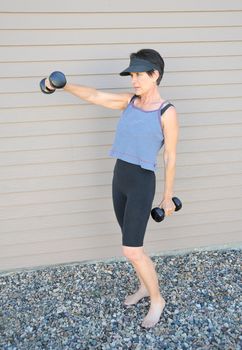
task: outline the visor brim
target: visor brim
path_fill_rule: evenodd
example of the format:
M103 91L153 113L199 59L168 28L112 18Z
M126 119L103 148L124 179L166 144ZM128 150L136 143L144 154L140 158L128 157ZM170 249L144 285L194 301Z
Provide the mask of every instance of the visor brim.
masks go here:
M155 65L148 61L142 59L136 58L135 58L131 60L129 67L128 67L120 73L121 76L125 76L130 75L131 72L145 72L149 71L153 69L157 69L157 67Z
M125 69L125 70L120 73L120 76L126 76L130 75L131 72L145 72L149 71L153 69L153 67L148 67L150 68L145 67L129 66L129 67Z

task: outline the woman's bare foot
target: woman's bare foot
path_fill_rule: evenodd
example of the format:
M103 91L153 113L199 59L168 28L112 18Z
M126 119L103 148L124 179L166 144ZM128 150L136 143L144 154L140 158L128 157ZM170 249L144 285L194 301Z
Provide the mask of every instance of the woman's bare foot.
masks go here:
M144 297L150 296L149 295L148 291L144 288L140 287L137 292L131 295L127 296L124 302L125 305L133 305L135 304Z
M148 313L145 317L141 325L142 327L149 328L155 326L158 322L159 320L166 303L164 299L161 296L161 300L156 302L151 302L150 308Z

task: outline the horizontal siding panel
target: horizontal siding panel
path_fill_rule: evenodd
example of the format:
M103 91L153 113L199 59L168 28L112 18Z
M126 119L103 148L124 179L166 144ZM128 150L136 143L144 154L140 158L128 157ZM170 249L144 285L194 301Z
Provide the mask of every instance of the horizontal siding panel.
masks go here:
M25 166L24 167L20 166L15 168L14 166L9 169L2 168L1 181L8 181L8 183L13 180L29 181L27 179L38 179L42 177L51 177L73 175L80 175L91 174L94 176L100 172L111 171L114 160L110 158L106 159L105 158L98 160L67 162L56 162L32 165L31 167ZM203 176L207 173L203 171L205 163L208 173L213 176L217 174L217 170L220 169L222 173L227 174L239 171L242 166L242 160L241 151L232 151L229 155L229 152L225 153L224 159L218 155L207 155L207 162L206 159L206 154L201 156L200 160L195 161L196 155L192 155L190 158L185 156L178 155L177 166L177 171L180 177L186 177L189 170L191 176ZM158 162L158 170L162 165L162 168L164 163ZM231 169L225 170L226 166ZM161 156L159 160L161 161Z
M103 235L110 236L115 234L120 236L121 233L118 224L113 224L113 222L107 222L91 225L76 225L78 226L71 225L68 227L59 227L61 226L54 227L50 230L46 229L39 229L39 228L35 231L30 230L20 231L14 231L6 233L3 232L0 237L0 246L3 244L11 244L14 242L22 244L25 242L44 241L51 241L57 239L69 239L74 238L74 239L83 237L84 238L99 236ZM24 239L21 243L21 236Z
M89 187L82 187L58 189L42 191L37 191L13 193L6 193L1 195L0 207L3 209L10 206L20 206L36 204L66 202L70 201L89 200L99 198L109 198L110 194L110 190L111 182L107 185L100 185ZM208 179L203 179L202 186L202 190L196 188L196 184L194 183L189 187L185 185L182 179L175 184L176 190L179 191L179 195L183 200L192 201L200 199L202 200L214 198L221 198L224 196L229 197L241 193L242 187L242 177L239 175L230 175L229 180L232 185L228 185L228 180L222 178L222 176L218 177L218 183L214 182L214 178ZM162 195L163 183L164 183L162 174L156 174L156 192L154 200L154 204Z
M223 12L190 12L174 12L170 13L165 12L143 13L119 13L64 13L0 13L0 29L59 29L102 28L143 28L147 25L149 27L170 27L172 23L176 23L176 27L203 27L208 26L212 27L217 26L234 26L242 24L241 15L241 11L227 11L225 16Z
M15 138L0 138L0 150L5 151L13 149L18 150L45 149L58 148L87 146L89 147L94 146L109 145L113 142L114 136L113 130L112 132L95 133L83 134L80 138L80 134L67 135L61 134L63 135L37 136L33 137L31 136L27 137Z
M99 132L112 131L117 123L117 121L109 118L106 123L98 118L98 119L85 120L77 121L72 120L71 122L67 121L50 121L42 122L26 123L22 123L21 127L17 124L9 123L11 124L1 124L1 130L2 134L6 137L21 137L38 135L65 134L78 133Z
M211 113L212 112L200 113L193 113L192 115L179 113L178 116L179 120L179 124L181 127L184 126L190 126L194 125L199 126L218 125L223 124L223 125L232 124L236 124L236 123L240 124L241 120L241 111L231 111L227 112L225 111L223 112L218 112L220 113L215 112Z
M176 213L173 217L166 218L166 221L159 223L148 221L147 234L149 231L149 227L160 225L160 233L165 232L167 227L177 227L178 233L182 226L191 225L196 225L209 224L215 225L220 222L231 222L231 227L232 229L233 222L241 220L241 207L238 207L239 199L235 199L232 201L227 203L224 201L220 201L221 206L219 211L212 210L214 204L215 208L218 201L209 201L199 204L200 212L196 212L194 208L194 203L189 204L187 203L183 213ZM57 222L61 227L67 227L73 225L80 225L80 233L85 232L82 223L96 224L116 221L113 211L98 211L93 218L93 213L75 213L67 215L48 216L18 219L13 219L10 221L3 221L2 231L6 233L17 230L20 224L22 229L34 229L49 228L56 227ZM65 239L64 242L57 240L54 245L54 247L50 245L48 241L40 242L36 244L31 243L26 246L23 244L5 246L3 252L0 253L1 257L8 256L10 250L13 257L16 254L22 255L24 247L26 248L25 255L29 251L38 253L40 248L44 250L45 253L57 250L58 246L65 251L65 242L69 244L73 249L76 248L76 242L73 240ZM106 236L105 233L100 239L96 239L98 235L89 237L89 242L92 241L92 246L98 248L100 243L100 248L104 243L104 238L107 237L110 243L110 235ZM116 232L117 243L120 243L120 238L121 232ZM79 241L82 242L82 236Z
M78 200L66 199L58 202L50 203L47 202L43 204L33 203L31 205L23 205L19 206L9 205L9 203L4 202L4 206L1 206L0 216L0 220L6 221L26 218L59 215L65 215L72 214L76 212L84 213L88 210L88 211L97 213L100 209L105 207L110 208L112 207L112 199L110 195L110 187L109 190L103 198L82 199L80 196ZM203 197L198 192L190 194L188 190L186 193L179 192L179 197L186 203L194 203L202 210L200 211L206 210L204 202L207 201L209 206L210 202L209 201L221 199L225 201L226 200L233 205L242 197L242 187L233 186L225 188L221 192L221 188L215 189L203 190ZM162 198L162 194L160 193L157 198ZM152 205L156 207L156 199ZM12 210L9 210L10 206Z
M39 80L47 76L53 71L58 70L63 71L66 75L68 80L72 80L77 83L85 80L85 85L97 85L107 87L114 84L109 80L115 78L116 82L120 82L130 80L130 77L125 78L119 76L119 72L125 68L129 63L129 58L120 60L116 59L98 60L98 59L90 61L83 60L67 61L30 62L8 62L0 64L0 77L12 82L11 78L19 78L24 77L28 83L28 77L32 77L31 81L36 85L36 79L39 83ZM164 77L171 78L173 73L173 80L177 73L179 78L179 74L187 74L189 79L189 74L206 74L203 72L207 72L206 76L208 79L210 74L214 74L219 75L219 70L222 70L221 75L224 73L223 70L233 73L233 70L239 74L242 67L242 55L237 56L205 57L190 57L164 58L165 62L165 72ZM183 84L187 84L186 79L184 79ZM108 79L106 83L105 82L106 77ZM35 76L37 72L39 76ZM97 79L97 83L95 83L95 79ZM179 85L177 82L175 85ZM12 89L14 86L12 83Z
M217 249L222 248L222 249L230 247L241 247L240 231L233 232L231 229L224 233L219 233L212 235L204 233L197 236L188 236L184 237L180 236L173 240L168 239L164 240L156 241L157 242L148 243L146 249L147 253L152 254L158 253L159 255L166 254L165 252L170 250L173 252L177 250L180 251L184 249L188 252L192 251L194 248L197 252L199 246L199 250L203 250L203 247L207 249Z
M82 256L82 252L87 249L93 249L91 248L101 249L104 247L110 247L110 248L114 245L119 246L120 240L120 235L114 234L110 240L110 236L102 237L102 240L100 242L94 241L95 238L87 240L83 239L67 240L57 240L55 243L51 244L48 242L38 242L38 244L25 243L28 253L24 253L28 256L35 254L37 255L42 254L53 254L57 252L64 252L68 251L70 252L79 251L80 258ZM160 243L167 240L172 241L183 238L190 241L193 237L201 240L203 236L206 240L210 240L210 236L204 232L200 233L200 235L194 235L191 231L191 235L189 236L190 232L183 236L180 235L176 237L162 238L158 241ZM17 257L21 257L21 252L23 255L24 245L18 245L19 250L15 249L12 247L5 246L4 249L3 255L1 256L1 260L5 258L10 256ZM233 231L232 229L232 233L237 234L237 242L239 239L239 235L238 231ZM221 235L227 235L227 240L229 231L226 232L222 232ZM149 242L147 246L152 246L154 242ZM213 236L211 237L217 236L216 232ZM81 244L83 240L83 245Z
M24 153L20 154L16 160L16 154L9 155L5 157L0 157L1 166L0 167L0 180L5 180L31 178L38 177L72 175L81 172L81 169L84 169L85 173L92 173L96 170L104 171L106 168L110 168L110 159L104 159L102 154L96 157L96 158L90 154L86 159L82 159L79 154L75 154L75 159L73 159L74 151L65 152L65 150L58 153L54 152L52 156L50 150L43 159L35 157L34 152L32 152L32 159ZM214 151L199 153L187 153L181 154L177 151L177 159L176 163L178 167L201 165L227 162L227 164L235 162L242 162L242 149L226 151L212 152ZM163 148L160 153L159 161L163 160ZM2 158L5 158L5 163L11 163L14 165L4 166L4 159L2 162Z
M178 143L177 149L182 153L198 152L207 151L211 152L212 151L234 150L241 149L242 143L242 138L238 137L230 138L228 134L228 138L218 138L199 140L191 139L193 140L180 140Z
M185 99L189 100L194 99L209 99L230 98L231 106L234 98L240 98L242 101L241 92L242 84L229 85L188 86L184 88L183 86L169 87L164 87L162 90L164 99L169 99L172 97L172 101ZM27 106L32 107L44 105L45 106L61 105L63 106L73 104L84 104L85 102L79 98L63 91L56 91L55 94L48 95L39 92L29 93L20 93L0 94L0 108L23 107ZM114 92L121 93L129 91L126 89L122 91L121 89L114 90L104 89L108 92Z
M209 239L208 236L217 236L218 232L211 229L211 225L203 225L199 228L196 226L192 226L185 228L181 228L180 235L177 229L166 229L166 232L154 234L154 232L150 232L150 234L145 236L146 246L153 246L155 237L157 237L155 241L160 243L169 240L172 242L177 239L183 238L191 241L191 238L198 238L204 237L205 239ZM96 242L93 242L92 239L87 237L88 238L74 239L75 247L72 243L67 244L66 249L64 249L65 240L60 240L61 251L65 252L69 248L69 252L73 252L78 249L81 257L84 250L90 250ZM116 243L116 248L119 248L120 236L116 233L112 233L112 234L102 237L101 244L97 248L109 247ZM239 225L235 222L235 228L231 231L231 223L224 223L224 225L219 225L221 235L227 234L227 238L230 234L234 235L239 241L239 233L236 229ZM42 247L45 244L39 241L34 252L30 248L25 256L30 256L34 253L37 255L43 253ZM58 252L59 250L55 250L55 243L52 244L50 239L48 253L52 255ZM5 247L7 250L4 255L5 256L1 258L0 262L9 255L9 256L13 255L10 247ZM16 254L15 257L21 258L21 255ZM29 246L31 243L27 242L23 242ZM81 247L81 240L84 243ZM72 242L69 239L68 242ZM165 247L162 244L161 247ZM228 241L225 242L229 243Z
M124 45L116 43L110 45L100 44L102 45L88 43L88 45L60 45L46 46L46 43L42 46L31 46L31 50L28 46L21 46L20 44L17 46L0 46L0 62L10 62L43 61L52 62L53 66L57 67L57 62L80 60L107 60L120 59L127 60L131 52L135 52L144 47L144 43L127 43ZM242 46L240 42L224 41L222 42L195 42L191 43L187 42L165 43L160 42L156 43L152 43L152 48L160 52L166 61L168 58L187 57L198 57L225 56L242 55ZM79 68L81 70L81 64Z
M196 71L198 72L176 72L172 73L166 72L162 80L161 86L162 88L167 87L181 86L214 85L239 84L242 80L242 69L240 70L234 69L233 71L223 70L204 72ZM123 79L115 74L107 74L105 75L103 70L102 74L94 76L67 76L68 82L74 84L91 86L97 89L112 88L126 88L127 90L131 90L131 79ZM40 80L47 76L51 70L48 68L43 76L38 78L34 77L17 78L17 77L0 78L1 85L0 88L0 93L39 92L39 84ZM19 68L18 74L24 75ZM72 66L72 63L68 63L68 66ZM61 71L66 72L62 68ZM6 69L4 74L6 76Z
M1 194L1 207L4 207L10 204L14 206L19 204L23 205L37 203L41 204L42 203L74 200L98 198L105 198L110 192L111 182L106 181L106 183L89 186L72 186L60 188L38 190L34 189L31 191L23 191ZM195 178L187 180L177 178L175 182L175 190L178 192L182 199L185 198L192 200L200 196L201 199L205 199L207 195L207 191L212 194L214 190L217 196L219 195L223 195L223 192L227 193L227 185L233 192L233 188L237 186L241 188L242 182L242 178L240 174L231 174L228 179L221 175L203 178L202 183L200 178ZM159 201L160 195L161 197L164 182L163 179L163 172L159 171L156 175L156 192L154 202ZM228 185L228 181L232 184L233 185Z
M40 175L44 176L51 174L51 170L54 164L59 175L62 171L62 169L67 167L69 171L74 167L87 169L90 168L90 162L93 164L94 168L100 168L100 164L104 161L104 155L108 155L109 147L103 147L101 151L99 148L90 148L86 147L81 149L76 148L62 149L58 150L52 149L45 151L31 151L18 152L17 157L15 152L0 153L0 179L13 178L17 176L19 178L28 176ZM180 148L178 146L177 155L177 165L180 166L220 162L226 162L242 161L242 148L230 150L223 149L218 151L212 150L208 152L199 152L196 150L192 149L190 153L180 152ZM159 152L159 158L163 157L164 147ZM74 166L73 162L78 162Z
M64 250L72 250L79 249L80 251L83 249L89 249L93 247L97 247L97 241L96 236L90 236L82 237L79 232L79 237L74 237L73 236L71 240L66 234L66 238L62 239L59 237L57 237L56 241L56 245L55 249L52 244L53 240L52 239L42 240L42 239L35 241L35 249L31 249L32 243L27 241L25 243L31 250L31 254L35 252L36 254L41 253L50 253L50 248L54 252ZM23 242L18 242L18 238L17 240L18 244L14 245L10 244L11 245L3 245L4 251L1 257L5 257L11 254L14 256L22 255L23 250L24 246ZM120 242L121 234L117 232L113 232L107 235L102 235L100 241L100 247L116 244L118 245ZM66 249L64 249L63 245L66 245ZM49 246L49 249L46 247Z
M56 264L72 262L79 262L83 263L93 258L95 255L96 248L89 249L85 249L84 251L80 251L80 249L73 251L57 252L53 252L51 255L43 253L44 254L30 254L22 256L12 256L10 260L9 257L5 258L0 258L1 271L9 271L33 266L42 268L43 264L44 265L48 266L52 264ZM106 247L100 248L99 255L99 260L104 259L108 257L114 257L121 256L121 247L114 244L112 247ZM40 261L45 262L41 264ZM94 260L97 261L97 259Z
M66 120L49 121L24 123L7 123L1 125L1 133L6 137L22 137L43 135L72 134L93 133L113 131L115 132L115 128L117 124L116 118L112 119L110 118L104 119L101 123L99 118L95 119L90 119L74 120L70 121ZM182 140L191 139L198 139L216 137L234 137L242 136L242 123L238 124L218 125L207 125L205 129L195 125L180 127L180 137ZM157 126L159 129L158 118L157 118Z
M16 108L0 109L1 113L1 118L0 123L10 123L32 121L57 120L69 120L69 121L77 119L77 120L84 119L95 119L100 118L100 122L104 118L112 118L114 117L119 118L121 114L121 110L115 110L102 107L97 105L91 104L85 104L81 103L81 99L79 99L80 103L79 105L73 105L65 106L65 109L61 106L43 106L32 108ZM242 109L242 102L241 107Z
M97 173L97 169L93 167L93 172L87 173L85 170L82 174L82 168L79 167L76 174L63 175L58 176L58 175L46 177L30 178L7 180L1 180L0 183L1 194L8 193L41 190L45 190L63 188L85 186L94 186L106 184L111 184L112 178L112 171L115 160L111 159L106 161L102 161L101 166L105 172L101 172L101 168ZM222 163L201 165L185 166L177 166L176 170L177 172L177 179L186 179L186 181L192 181L193 178L200 178L200 183L204 182L203 178L222 175L227 177L223 182L229 181L229 175L238 174L242 172L242 162L232 162L228 165L226 162ZM105 162L110 164L108 168L104 166ZM160 165L158 169L160 171Z
M98 260L96 256L97 247L82 250L80 249L68 251L55 252L39 254L32 254L29 252L23 256L13 256L0 259L1 271L10 271L13 269L19 269L23 268L48 266L52 264L69 263L83 263L91 261L101 261L104 259L114 259L123 258L120 244L98 248ZM186 251L190 251L198 247L209 247L210 249L214 246L215 250L218 246L237 244L239 232L231 232L231 230L223 234L209 235L204 234L193 239L189 239L189 237L182 237L172 240L168 239L158 243L148 243L146 250L148 254L156 254L161 252L165 255L170 254L175 251L183 249ZM40 261L44 262L40 265Z
M0 45L61 45L66 44L70 45L91 44L108 44L117 43L121 44L130 43L140 43L149 42L150 46L152 42L177 42L182 41L186 42L213 41L238 41L242 40L242 27L236 26L238 27L224 27L222 31L216 27L198 28L194 27L192 31L190 28L170 28L120 29L97 29L50 30L36 30L33 36L33 30L20 30L16 31L8 30L1 30Z
M38 266L40 265L40 261L43 261L42 266L54 264L67 263L84 263L88 261L103 261L103 259L112 259L123 258L120 245L115 245L113 246L99 248L101 249L94 248L82 250L78 249L78 250L62 252L57 252L49 254L37 254L14 257L13 255L10 260L9 257L3 258L0 261L1 271L7 271L18 268L19 269L27 267ZM152 254L161 254L166 255L172 251L175 252L177 249L180 253L181 249L185 251L190 251L198 247L208 247L217 249L218 245L223 246L234 244L238 242L238 232L230 232L229 233L212 235L208 235L205 240L198 237L192 240L179 238L174 240L167 240L158 245L153 243L149 243L146 249L147 253Z
M94 217L92 212L77 211L69 214L39 216L6 220L2 220L1 225L1 234L11 233L9 232L18 231L20 235L22 231L30 230L47 229L52 230L52 228L63 227L80 226L80 233L85 233L85 225L98 226L99 224L112 223L117 226L115 215L112 208L109 209L96 211ZM194 202L189 203L183 202L183 212L176 213L172 218L168 218L162 223L160 228L163 230L170 226L179 228L185 225L198 225L208 223L214 225L218 222L234 221L241 220L241 198L234 198L233 200L227 201L219 201L219 210L216 211L218 200L202 201L198 201L198 206L193 204ZM152 224L155 227L159 224L150 220L149 223L152 228Z
M84 244L83 244L85 248L89 248L92 243L93 237L100 237L102 239L108 236L111 241L114 238L120 240L121 236L120 228L109 223L106 223L95 226L95 230L86 230L86 226L84 229L85 233L81 232L80 227L56 228L51 229L51 231L47 230L38 230L33 233L33 231L26 231L19 234L17 232L13 232L1 235L0 240L0 247L7 246L16 245L22 245L28 243L49 242L50 246L55 240L70 240L82 239ZM213 235L219 232L223 233L233 231L239 232L242 223L241 220L234 221L231 228L231 221L224 221L216 223L216 226L209 223L208 224L192 225L187 224L178 228L173 226L162 228L159 225L155 226L151 221L147 222L149 227L145 236L146 243L156 241L154 240L166 239L170 237L174 238L184 236L200 235L202 232Z
M45 203L50 202L52 203L64 201L75 201L88 199L101 198L109 197L111 184L106 185L93 186L92 188L82 187L71 188L51 190L47 191L38 191L7 194L2 195L1 208L3 208L11 203L12 206L25 205L37 203ZM242 180L238 183L242 184ZM239 179L236 180L239 181Z
M4 181L0 182L1 194L8 193L22 192L26 192L48 190L68 188L72 188L86 186L97 186L107 184L111 184L111 173L103 172L105 173L98 173L98 177L97 175L92 176L89 174L62 176L57 177L53 178L52 177L46 178L41 178L24 180ZM111 160L113 166L115 161L116 160Z
M157 242L160 242L167 239L171 238L171 240L183 237L189 239L193 239L193 237L198 237L211 235L216 236L219 231L221 235L222 234L227 233L229 237L230 232L233 233L237 232L238 235L237 238L239 242L239 233L242 223L239 219L238 221L229 222L225 222L216 223L216 225L207 224L193 225L188 225L177 229L177 227L168 227L164 230L153 230L148 233L145 238L146 240L146 244Z
M20 151L25 150L27 155L29 153L31 159L31 152L34 150L42 152L44 157L50 149L57 149L58 154L65 148L70 148L70 152L80 152L83 160L87 159L87 155L93 154L97 159L99 157L104 158L109 157L108 152L111 147L114 137L114 133L108 132L100 134L95 133L87 135L83 134L80 138L80 134L64 135L53 135L49 137L48 136L24 137L19 139L11 138L3 138L0 141L0 146L3 145L2 152L0 155L4 159L3 151ZM242 145L242 137L235 137L231 138L218 138L195 140L182 140L180 139L177 147L178 153L191 153L208 151L231 150L241 149ZM81 147L81 150L75 149ZM97 147L91 147L93 146L99 146Z
M1 116L0 125L7 123L11 124L14 123L54 121L68 120L70 123L73 120L77 120L88 119L91 124L91 119L100 119L114 118L118 121L121 115L121 110L113 110L95 105L81 105L69 106L62 108L58 106L46 107L37 107L33 110L27 107L25 108L10 108L1 110ZM214 111L208 110L211 109L208 100L208 107L205 103L201 114L201 102L197 101L197 105L192 101L187 102L187 105L183 104L182 108L179 106L180 100L176 106L180 126L189 126L194 125L199 126L227 124L232 124L241 123L242 98L241 100L241 105L236 104L231 106L231 108L237 108L241 110L225 110L223 111L214 109ZM200 110L195 112L191 112L191 108L194 108L196 105ZM5 149L3 144L0 151Z
M213 99L209 98L202 100L204 99L199 99L191 98L180 100L181 99L176 99L176 100L169 96L168 95L167 99L171 99L171 101L174 101L176 108L178 112L180 111L185 113L185 111L190 114L195 112L212 112L210 111L217 112L232 111L241 110L242 102L242 98L240 97L226 98L219 98ZM236 90L236 96L238 91L239 90Z
M72 239L90 238L97 237L95 238L108 237L110 238L116 235L120 238L121 232L119 225L115 222L96 223L89 225L85 224L74 226L73 224L66 227L60 226L52 227L51 230L47 229L37 228L34 231L29 229L22 231L18 230L9 232L3 232L0 237L0 246L5 245L14 245L26 243L47 241L51 242L57 239L63 240L67 239L71 240ZM236 230L241 223L241 219L221 220L214 225L210 223L200 223L196 224L196 222L190 223L190 219L182 226L177 226L174 222L174 215L169 222L169 219L158 224L151 219L148 221L147 232L145 239L152 241L154 236L158 238L162 235L164 238L169 237L169 233L175 235L181 236L182 230L187 230L187 233L192 231L196 236L196 233L203 231L201 228L207 228L209 232L214 233L219 231L220 226L223 233L222 227ZM111 213L111 218L115 214Z
M88 160L92 161L100 159L103 159L103 155L108 153L109 147L104 146L101 150L100 147L95 147L87 148L89 147L77 148L61 149L57 150L53 149L45 150L47 151L42 150L18 152L18 160L16 160L16 153L12 152L0 153L1 172L7 172L11 173L11 167L8 166L12 165L19 164L19 169L16 168L19 177L21 170L21 166L24 166L28 164L31 166L39 163L40 166L43 166L43 162L57 162L88 161ZM6 168L3 167L6 166Z
M233 125L210 125L205 127L207 128L202 128L199 126L193 126L181 127L180 130L180 138L184 140L189 139L195 139L210 138L218 136L219 137L231 137L236 136L234 137L242 136L242 124L235 124Z
M63 13L74 12L116 12L132 12L171 11L175 12L178 11L218 11L242 10L242 5L240 0L233 0L229 2L225 0L213 0L213 2L206 0L200 3L195 2L192 0L186 0L181 3L176 0L171 0L168 2L157 2L157 0L151 0L147 2L140 1L138 7L136 2L131 2L128 0L122 0L122 2L111 2L106 0L101 2L96 0L90 0L87 2L72 0L66 2L54 0L50 3L49 1L45 0L36 3L29 0L27 0L23 3L16 2L16 0L8 0L8 2L3 2L1 5L1 12L46 12L48 13L53 12L58 13L65 12Z

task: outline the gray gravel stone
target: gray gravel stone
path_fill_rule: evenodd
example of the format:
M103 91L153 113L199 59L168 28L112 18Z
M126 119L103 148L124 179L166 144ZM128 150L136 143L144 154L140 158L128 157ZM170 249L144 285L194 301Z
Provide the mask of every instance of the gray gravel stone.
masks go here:
M131 293L138 287L138 280L130 263L126 261L102 262L84 264L80 263L54 266L31 270L2 274L0 278L0 350L76 350L97 350L186 350L237 350L242 349L240 326L241 320L241 249L227 249L210 251L196 251L180 255L152 256L159 277L160 289L166 301L166 306L159 323L152 329L143 329L140 325L149 308L149 299L145 298L135 306L124 307L123 302L126 295Z

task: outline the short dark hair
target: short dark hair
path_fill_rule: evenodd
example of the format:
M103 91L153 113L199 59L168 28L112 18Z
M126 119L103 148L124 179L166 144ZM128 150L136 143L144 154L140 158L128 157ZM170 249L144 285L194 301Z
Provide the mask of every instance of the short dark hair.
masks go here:
M163 58L161 56L156 50L152 49L142 49L138 51L138 52L130 54L130 59L135 57L138 58L144 59L156 65L159 68L157 69L159 72L159 77L156 82L157 84L158 85L159 85L164 73L164 66L165 66ZM155 70L153 69L152 70L145 72L150 76L152 76Z

